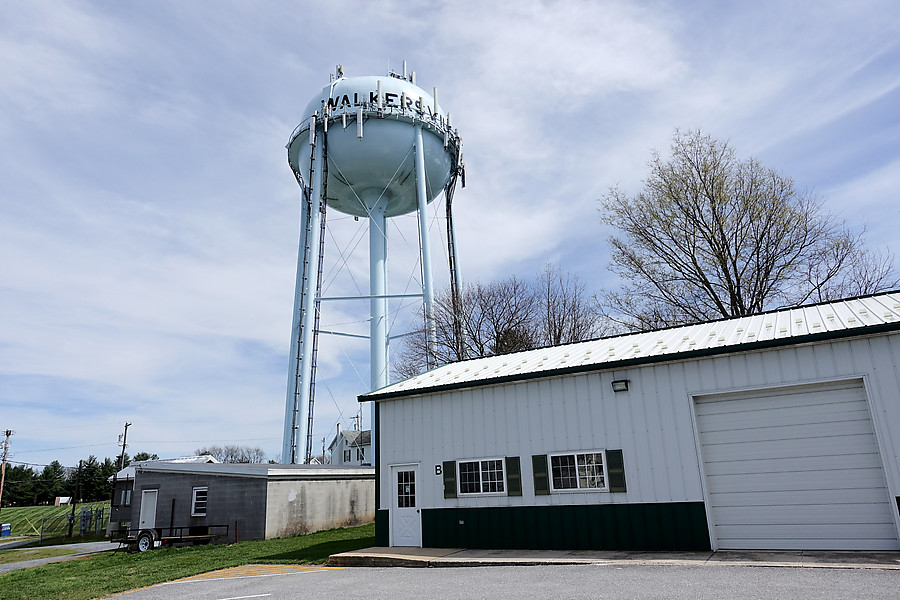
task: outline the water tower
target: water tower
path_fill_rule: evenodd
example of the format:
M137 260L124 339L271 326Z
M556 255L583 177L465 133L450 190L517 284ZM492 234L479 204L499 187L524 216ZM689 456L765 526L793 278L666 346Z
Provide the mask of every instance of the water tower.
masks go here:
M312 452L312 433L317 342L321 304L331 300L368 299L370 311L370 384L372 391L389 384L388 308L390 299L414 296L422 299L427 344L433 344L434 332L432 322L433 286L427 213L427 206L443 192L446 199L451 285L455 299L458 287L454 238L450 208L458 173L462 173L460 136L451 126L450 116L438 104L436 87L431 95L416 85L414 72L407 74L405 62L402 72L382 76L345 77L340 66L325 88L308 103L301 124L294 130L287 145L288 162L302 190L300 235L282 457L284 463L309 462ZM370 295L327 299L322 296L322 267L327 207L369 221ZM422 293L389 295L387 288L387 218L418 211L419 247L422 275ZM305 451L301 451L299 433L305 416L306 426Z

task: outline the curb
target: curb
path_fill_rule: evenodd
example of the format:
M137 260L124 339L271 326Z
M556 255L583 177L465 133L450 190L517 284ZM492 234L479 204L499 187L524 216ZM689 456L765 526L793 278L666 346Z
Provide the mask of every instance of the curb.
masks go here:
M490 557L478 556L466 556L464 550L438 552L434 554L416 554L412 555L386 552L353 551L330 556L326 566L344 567L456 568L471 567L575 565L618 566L649 566L742 567L900 570L900 553L886 553L870 554L818 553L805 556L799 553L761 557L757 554L732 552L687 558L662 554L656 557L648 557L646 553L636 553L631 556L626 555L589 557L581 556L515 556L515 552L510 552L510 556L495 555Z

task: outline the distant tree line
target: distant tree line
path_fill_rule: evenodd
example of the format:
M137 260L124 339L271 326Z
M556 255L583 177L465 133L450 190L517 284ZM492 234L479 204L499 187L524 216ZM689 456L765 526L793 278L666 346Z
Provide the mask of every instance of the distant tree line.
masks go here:
M2 507L17 506L52 505L57 497L70 497L79 503L109 500L112 492L112 476L119 471L120 459L125 467L134 462L156 460L160 458L156 453L137 452L132 459L128 454L100 460L93 454L75 466L66 467L56 460L39 470L27 465L8 464L2 498ZM224 446L211 446L197 450L198 455L208 454L223 462L261 463L265 461L265 453L258 447L228 445Z
M112 483L108 479L118 471L119 457L100 460L93 454L85 460L79 461L79 466L69 467L63 466L60 462L54 461L39 471L28 465L8 465L2 499L2 507L17 506L50 505L54 504L56 497L69 497L78 502L91 502L108 500L112 491ZM128 465L131 461L126 452L124 464ZM141 452L136 458L143 455L152 456Z
M265 451L258 447L230 445L219 446L215 445L204 447L196 450L196 455L209 455L224 463L263 463L266 459Z

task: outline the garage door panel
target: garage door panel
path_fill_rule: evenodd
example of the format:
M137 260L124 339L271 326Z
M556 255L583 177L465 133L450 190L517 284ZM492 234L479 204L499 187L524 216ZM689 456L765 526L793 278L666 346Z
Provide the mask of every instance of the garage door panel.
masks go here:
M862 381L834 385L795 387L780 390L704 398L696 402L696 414L710 515L719 549L801 549L900 550L893 512L896 508L886 489L882 461L879 455Z
M800 424L810 424L809 406L802 406L779 409L774 409L764 412L760 411L746 412L738 419L735 415L727 414L714 415L704 419L705 430L716 431L729 431L750 428L786 426L794 426ZM857 403L847 403L843 402L829 405L816 407L815 423L843 423L849 421L869 421L869 415L867 410L860 409Z
M726 431L719 431L701 430L704 440L710 444L724 443L757 442L814 438L821 438L872 433L870 420L855 420L838 423L814 423L792 426L748 427Z
M811 394L806 390L796 387L786 388L782 391L772 390L765 390L750 394L745 393L718 395L714 397L698 399L697 404L703 406L704 413L710 416L723 413L738 415L742 413L755 413L761 410L779 409L783 408L807 406L826 407L832 404L842 404L865 399L864 391L859 387L858 383L850 383L845 385L823 387ZM753 396L753 406L747 406L746 401L749 396Z
M896 540L890 539L869 539L827 538L787 540L781 537L752 539L744 538L735 538L730 541L734 544L728 547L734 549L759 550L806 550L814 548L823 550L878 551L889 551L896 550Z
M737 526L744 525L773 526L778 525L818 525L835 517L834 507L830 504L817 505L810 504L808 505L773 506L753 506L717 507L715 515L717 519ZM870 511L868 503L844 503L840 523L830 522L828 527L864 524L876 524L885 526L891 524Z
M799 491L806 490L857 489L870 483L873 477L880 474L880 469L856 469L836 474L838 471L813 471L780 473L774 472L759 474L725 475L707 475L708 484L711 490L724 489L732 491L753 491L762 492L766 491L795 490Z
M752 459L756 460L767 459L806 457L813 455L822 456L838 456L844 454L850 454L871 453L872 440L870 435L861 434L854 436L844 436L840 444L831 444L823 447L823 440L816 438L809 438L802 440L776 440L763 444L750 441L741 443L704 445L704 460L711 462L719 462L725 460L735 460Z
M721 506L761 506L778 505L833 504L831 505L879 502L884 494L883 488L856 488L837 490L832 489L820 490L806 490L801 497L796 491L785 491L781 490L768 492L764 495L754 492L731 492L710 494L710 501L717 509Z
M767 538L778 537L795 540L836 539L834 538L865 540L870 539L890 539L885 533L885 523L862 523L860 524L788 524L768 526L764 525L748 526L744 525L724 526L716 527L721 538L727 539L746 538Z
M754 458L736 461L732 460L714 461L707 461L706 475L710 476L731 474L735 475L748 474L763 474L773 472L831 471L835 469L864 469L869 468L880 469L881 465L878 457L867 453L856 453L821 457L817 456L783 457L773 457L767 460L761 460Z

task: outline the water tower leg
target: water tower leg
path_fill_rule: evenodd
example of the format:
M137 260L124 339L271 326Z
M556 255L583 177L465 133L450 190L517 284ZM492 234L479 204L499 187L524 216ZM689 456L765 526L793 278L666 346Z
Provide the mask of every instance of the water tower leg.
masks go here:
M387 240L386 231L385 202L382 198L370 211L369 235L370 251L370 312L370 383L372 391L388 385L388 359L387 355L388 333L388 302L384 297L387 293Z
M295 292L292 317L290 356L288 368L288 380L284 422L283 445L281 459L282 463L289 464L293 463L296 456L296 434L299 421L298 393L299 377L297 377L299 344L301 333L301 305L304 276L303 270L306 258L307 242L306 235L307 207L304 200L301 204L300 234Z
M428 368L433 368L432 358L435 349L436 337L435 326L433 316L433 306L434 298L430 240L427 219L426 175L425 170L422 124L416 124L416 177L418 209L423 277L423 301L425 316L426 340L426 359Z
M315 279L313 270L318 263L321 212L320 207L322 180L323 151L320 143L314 148L311 183L311 206L308 211L305 199L301 204L301 225L297 276L292 323L292 335L282 454L282 462L286 464L300 463L303 458L299 442L301 424L305 422L303 411L308 409L312 360L312 346L315 300Z

